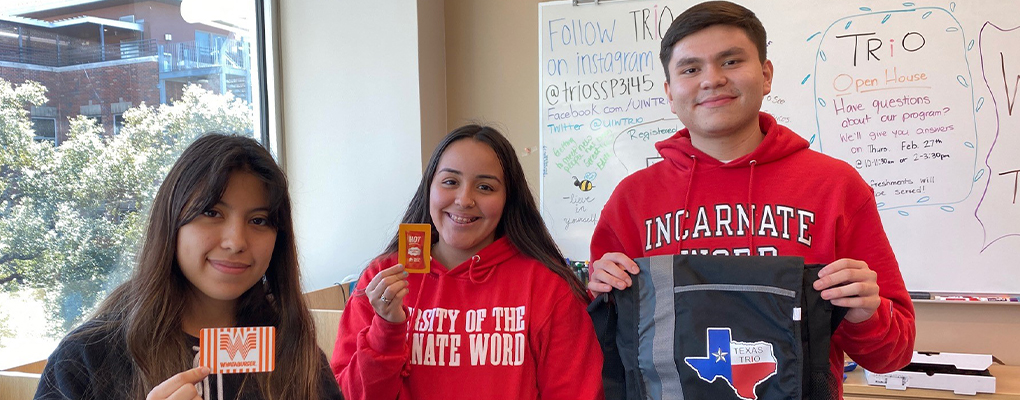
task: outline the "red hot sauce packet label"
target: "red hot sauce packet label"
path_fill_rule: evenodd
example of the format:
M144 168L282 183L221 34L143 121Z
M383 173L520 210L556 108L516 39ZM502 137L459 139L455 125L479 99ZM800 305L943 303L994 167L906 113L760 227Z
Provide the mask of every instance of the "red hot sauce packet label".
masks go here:
M409 273L428 273L430 269L431 224L400 224L399 231L399 253L398 260L400 264L404 265L405 271Z

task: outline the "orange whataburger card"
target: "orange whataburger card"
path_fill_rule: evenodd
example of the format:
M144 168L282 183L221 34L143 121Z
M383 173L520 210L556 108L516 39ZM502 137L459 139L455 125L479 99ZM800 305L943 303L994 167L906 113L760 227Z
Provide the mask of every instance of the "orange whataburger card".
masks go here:
M428 273L430 269L431 224L400 224L399 231L399 253L398 260L400 264L404 265L405 271L409 273Z
M238 327L236 328L216 328L202 329L200 335L200 356L199 365L210 368L212 374L248 373L253 372L269 372L275 369L275 327Z

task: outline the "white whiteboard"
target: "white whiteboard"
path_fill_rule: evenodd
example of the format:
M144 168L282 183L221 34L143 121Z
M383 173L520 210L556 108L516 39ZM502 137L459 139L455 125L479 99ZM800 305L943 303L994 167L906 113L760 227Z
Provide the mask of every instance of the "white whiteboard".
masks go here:
M887 232L909 290L986 293L1020 293L1020 206L1016 201L1020 155L1020 107L1015 101L1020 79L1020 3L1013 0L824 2L803 0L763 1L737 1L758 14L768 33L768 56L775 68L772 93L766 98L762 109L809 140L813 149L848 162L873 186ZM696 2L631 0L574 6L569 1L542 3L539 8L540 129L542 142L541 195L543 218L567 258L588 259L590 237L607 198L623 177L659 160L653 145L683 127L670 111L663 88L664 75L658 56L661 37L674 17Z

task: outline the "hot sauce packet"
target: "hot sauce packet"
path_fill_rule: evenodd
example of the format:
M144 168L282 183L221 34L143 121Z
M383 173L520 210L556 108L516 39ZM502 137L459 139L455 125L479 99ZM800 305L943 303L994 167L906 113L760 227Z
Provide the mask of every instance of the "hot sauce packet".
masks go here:
M431 224L400 224L399 231L399 253L398 260L404 267L406 272L411 273L428 273L430 269Z
M275 369L275 328L270 326L259 327L212 328L202 329L200 333L200 350L199 365L210 368L212 374L248 373L253 372L269 372Z

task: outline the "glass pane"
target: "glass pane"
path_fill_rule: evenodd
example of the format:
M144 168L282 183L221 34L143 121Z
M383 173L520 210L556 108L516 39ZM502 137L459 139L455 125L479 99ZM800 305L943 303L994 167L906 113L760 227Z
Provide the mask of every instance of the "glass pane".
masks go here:
M124 119L123 114L114 114L114 125L113 134L117 136L120 132L124 125Z
M32 118L32 127L34 131L36 140L44 140L55 144L56 136L56 120L52 118Z
M257 54L255 0L124 1L22 0L0 3L0 78L0 175L0 369L44 359L66 333L88 318L99 302L131 272L152 197L173 161L197 136L212 131L262 137Z

